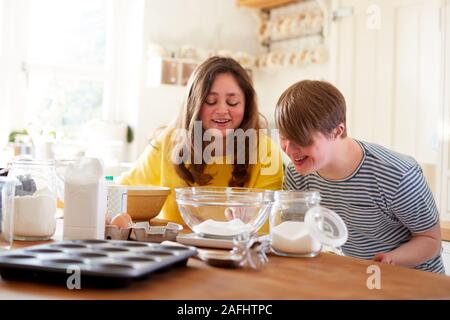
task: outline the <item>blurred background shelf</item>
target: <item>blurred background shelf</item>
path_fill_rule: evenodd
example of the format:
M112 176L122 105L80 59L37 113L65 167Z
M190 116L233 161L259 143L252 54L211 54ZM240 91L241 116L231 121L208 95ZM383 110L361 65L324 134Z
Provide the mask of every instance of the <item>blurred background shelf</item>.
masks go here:
M299 1L297 0L237 0L238 6L245 7L260 9L268 9L284 5L294 3Z

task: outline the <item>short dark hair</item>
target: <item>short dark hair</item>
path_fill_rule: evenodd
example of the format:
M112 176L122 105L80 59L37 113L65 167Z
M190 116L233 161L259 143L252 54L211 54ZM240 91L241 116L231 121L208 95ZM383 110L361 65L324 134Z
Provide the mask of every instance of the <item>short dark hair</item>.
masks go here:
M275 119L277 127L282 135L288 139L296 142L302 146L308 146L313 143L312 136L315 132L320 132L329 138L333 131L342 122L345 127L342 137L347 137L346 126L346 104L344 96L336 87L329 83L324 81L306 80L296 83L285 90L279 99L275 111Z

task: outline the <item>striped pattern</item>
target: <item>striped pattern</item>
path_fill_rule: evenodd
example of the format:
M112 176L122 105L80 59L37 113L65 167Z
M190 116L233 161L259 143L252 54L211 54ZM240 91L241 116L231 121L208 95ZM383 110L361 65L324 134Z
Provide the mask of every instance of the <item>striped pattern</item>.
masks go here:
M284 188L290 190L319 191L322 198L321 205L330 208L340 215L347 225L349 236L347 243L343 247L343 252L347 255L364 259L372 259L376 253L390 251L409 241L412 233L417 233L427 231L439 222L439 215L431 192L428 186L418 163L412 158L389 150L379 145L358 141L364 152L363 160L353 175L344 180L325 180L317 172L302 177L291 163L286 169ZM444 274L443 258L439 255L415 268Z

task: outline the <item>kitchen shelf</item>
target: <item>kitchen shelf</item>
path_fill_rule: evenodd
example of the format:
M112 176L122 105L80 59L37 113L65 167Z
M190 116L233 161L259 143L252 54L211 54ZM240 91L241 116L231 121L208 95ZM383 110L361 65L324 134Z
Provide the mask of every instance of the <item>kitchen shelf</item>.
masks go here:
M310 0L306 1L295 1L287 3L279 7L266 9L264 14L260 15L260 19L259 36L261 45L268 49L268 53L274 50L286 50L284 43L290 48L292 43L298 41L298 45L316 46L325 44L328 32L329 17L328 12L328 8L324 0ZM319 41L313 41L313 45L308 41L313 39L319 39Z
M237 0L237 2L238 6L259 9L268 9L298 2L298 0Z
M198 65L197 61L182 59L159 57L151 57L148 61L148 76L147 85L150 87L156 87L162 84L174 85L178 85L182 86L186 85L189 78L194 69Z
M260 42L262 43L260 44L266 47L270 47L273 44L279 43L283 43L288 41L297 40L302 40L310 38L319 37L323 37L323 33L321 30L320 32L316 32L302 35L290 36L277 39L272 39Z
M196 60L177 58L160 57L154 56L156 57L150 57L147 61L147 87L157 87L161 85L165 85L186 86L190 76L195 69L201 62ZM245 68L251 79L252 77L252 70L248 68Z

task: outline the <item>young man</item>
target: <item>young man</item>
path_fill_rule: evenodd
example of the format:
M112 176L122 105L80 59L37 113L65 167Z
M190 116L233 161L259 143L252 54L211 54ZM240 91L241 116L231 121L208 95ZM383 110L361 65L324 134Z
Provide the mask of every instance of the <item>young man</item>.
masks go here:
M347 136L346 131L346 105L344 97L337 88L327 82L317 81L301 81L288 88L279 99L275 113L277 127L280 131L281 147L293 162L286 168L284 185L284 189L319 191L322 197L321 205L330 208L340 215L347 225L349 236L347 243L342 248L345 254L364 259L372 259L379 262L443 273L444 269L441 253L441 238L438 212L431 192L425 180L420 166L413 158L397 153L375 144L359 141Z

